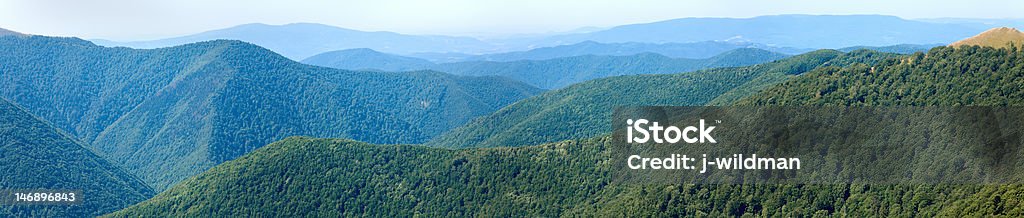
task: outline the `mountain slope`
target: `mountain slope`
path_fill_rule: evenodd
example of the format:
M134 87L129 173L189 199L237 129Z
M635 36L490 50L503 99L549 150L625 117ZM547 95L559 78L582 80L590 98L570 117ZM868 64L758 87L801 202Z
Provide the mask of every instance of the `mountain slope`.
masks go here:
M468 76L504 76L542 88L549 89L559 88L576 83L593 79L622 75L676 73L716 67L744 66L776 60L785 57L786 55L753 48L742 48L732 50L707 59L675 59L652 53L645 53L627 56L598 56L592 55L568 57L543 60L525 60L509 62L474 61L425 65L420 61L411 61L407 58L372 52L363 51L356 55L344 55L340 54L319 56L315 59L306 59L304 63L343 69L359 69L374 68L384 70L399 70L428 69ZM349 54L358 52L345 52ZM375 66L369 64L380 64ZM407 63L412 65L402 65Z
M521 146L572 139L587 138L610 132L611 128L607 122L615 106L624 105L702 105L736 99L752 94L759 90L783 81L790 77L823 65L842 65L854 60L869 61L885 58L892 55L866 51L860 51L845 55L838 51L822 50L763 64L745 67L713 69L679 74L622 76L588 81L522 100L435 138L426 144L432 146L470 147Z
M102 40L95 40L96 43L106 46L127 46L135 48L158 48L219 39L226 39L246 41L269 49L294 60L300 60L319 53L338 50L356 48L370 48L381 51L403 54L417 52L478 52L489 48L488 44L472 38L464 37L406 35L390 32L367 32L311 23L297 23L282 25L253 24L247 24L190 35L172 38L149 41L129 42L114 42Z
M988 30L975 36L958 41L957 41L949 45L956 47L959 46L968 46L973 45L994 47L998 48L1005 47L1009 47L1011 43L1017 46L1024 46L1024 33L1021 32L1013 28L1001 27Z
M537 216L548 217L555 216L601 190L605 168L591 166L603 157L599 148L599 140L561 143L529 148L506 148L467 150L453 150L407 145L375 145L344 139L317 139L301 137L290 137L228 162L187 180L147 201L115 213L111 217L188 216L223 216L318 217L371 216L398 217L420 216L469 217L483 214L506 217ZM595 180L577 180L583 178Z
M144 183L127 172L95 154L74 139L16 105L0 97L0 155L0 169L5 170L0 176L0 189L7 190L25 189L29 190L48 189L75 189L83 191L77 199L83 203L79 205L0 205L0 216L13 217L87 217L100 215L124 208L155 195L154 191Z
M1020 51L1005 49L995 49L988 47L966 47L959 49L944 46L932 49L926 54L917 54L897 59L889 59L875 66L860 64L845 68L829 67L820 69L812 74L787 82L763 91L759 94L738 102L738 104L763 105L819 105L823 104L836 105L1024 105L1024 58L1019 57Z
M221 162L232 159L265 144L294 135L325 137L344 137L378 143L421 143L444 131L461 125L475 117L487 114L515 101L542 91L508 79L492 77L463 77L434 72L390 73L346 71L299 64L260 47L237 41L213 41L160 49L146 50L100 47L79 39L34 37L0 37L0 47L12 52L0 53L0 94L75 135L159 190Z
M607 145L610 136L533 146L510 148L447 149L400 145L370 145L349 140L290 138L205 172L147 201L118 212L113 216L183 216L205 214L220 216L338 216L343 215L398 216L472 216L476 215L546 217L557 216L626 216L630 217L717 216L854 216L858 217L949 216L955 217L1024 216L1020 185L820 185L808 184L786 185L624 185L609 182L611 170ZM848 59L847 67L820 67L740 101L741 105L760 104L808 105L1023 105L1022 52L987 48L954 49L945 47L931 50L928 54L881 61L876 64L857 64L858 58ZM836 92L820 93L836 86ZM875 94L879 98L863 98Z
M946 44L972 35L985 29L972 25L934 23L906 20L891 16L869 15L775 15L749 18L684 18L650 23L619 26L606 30L589 33L566 35L546 38L534 43L541 45L582 42L588 40L607 43L620 42L645 42L649 43L692 42L722 40L741 40L775 46L805 48L839 48L853 46L881 46L899 44Z

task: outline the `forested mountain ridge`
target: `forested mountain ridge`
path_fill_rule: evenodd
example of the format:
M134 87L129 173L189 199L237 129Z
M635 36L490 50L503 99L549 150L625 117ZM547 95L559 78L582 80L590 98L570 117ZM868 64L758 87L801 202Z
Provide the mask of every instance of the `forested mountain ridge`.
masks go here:
M33 36L29 37L0 37L0 47L10 51L0 54L0 75L7 79L0 81L0 94L74 135L159 190L226 160L232 159L265 144L294 135L325 137L344 137L379 143L421 143L446 130L461 125L474 117L487 114L503 106L541 91L528 85L499 77L464 77L429 71L398 73L347 71L300 64L260 47L240 41L219 40L151 50L99 47L81 39Z
M805 184L791 185L625 185L610 182L610 157L606 144L611 137L602 137L522 147L448 149L401 145L370 145L349 140L289 138L203 173L147 201L113 214L117 216L185 216L197 214L291 216L375 215L384 216L467 216L480 215L511 216L912 216L1024 216L1021 185L878 185L870 184L820 185ZM938 47L926 53L894 58L874 59L867 53L841 61L841 65L820 66L738 101L738 105L924 105L941 106L964 105L1021 105L1024 93L1024 51L981 47ZM526 132L518 137L534 137ZM857 63L873 60L878 63Z
M941 105L1024 105L1024 58L1022 50L1015 48L999 48L972 46L955 47L944 46L934 48L927 53L918 53L904 57L886 60L876 65L856 64L847 68L827 67L763 91L758 95L752 96L736 103L743 105L877 105L916 105L920 106Z
M20 107L0 97L0 168L3 172L0 176L0 189L6 191L23 190L27 192L43 189L58 190L81 190L80 196L75 196L80 205L0 205L0 216L11 217L93 217L118 210L149 198L156 194L152 189L140 180L123 169L97 155L73 138Z
M475 76L504 76L546 89L554 89L589 80L613 76L623 75L676 73L718 67L743 66L767 62L783 58L788 55L752 48L739 48L705 59L670 58L663 55L652 53L643 53L626 56L610 56L588 55L539 60L525 60L506 62L484 61L475 61L433 64L426 63L422 60L390 55L363 50L351 50L314 56L303 62L310 64L343 69L353 69L382 68L381 70L407 70L428 69L460 75Z
M833 50L820 50L767 63L744 67L721 68L674 74L621 76L588 81L528 98L445 133L425 143L430 146L471 147L519 146L593 137L610 132L611 128L607 122L615 106L626 105L667 105L694 106L710 104L726 104L757 92L794 76L821 66L843 66L858 62L871 63L897 55L863 50L845 53Z

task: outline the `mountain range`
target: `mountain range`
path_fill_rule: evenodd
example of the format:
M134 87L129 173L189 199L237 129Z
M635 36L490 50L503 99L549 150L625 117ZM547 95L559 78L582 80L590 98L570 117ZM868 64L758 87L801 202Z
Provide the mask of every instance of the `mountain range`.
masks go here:
M93 41L97 44L108 46L127 46L137 48L156 48L219 39L236 39L260 45L294 60L301 60L316 54L344 49L363 48L403 55L425 53L417 56L433 60L458 59L464 56L521 51L539 48L580 43L590 41L604 43L697 43L711 41L738 43L754 43L771 47L804 49L837 48L856 46L885 46L901 44L947 44L1009 21L1003 22L960 20L956 22L947 22L907 20L892 16L874 15L775 15L747 18L686 18L618 26L596 31L536 36L531 37L482 40L467 37L412 35L389 32L370 32L347 29L320 24L302 23L279 25L249 24L178 37L148 41L118 42L98 39ZM687 58L702 58L714 55L697 51L684 51L679 55L694 55ZM500 56L486 57L479 60L500 60L516 57L515 53L505 57ZM615 51L594 51L595 56ZM676 54L665 54L672 57Z
M714 104L725 104L819 67L836 65L841 66L859 62L870 63L895 55L864 50L860 50L845 54L834 50L820 50L767 63L743 67L719 68L679 74L618 76L588 81L528 98L438 136L425 144L429 146L452 147L492 147L533 145L564 140L594 137L612 131L608 121L615 106L645 105L662 105L695 106Z
M111 216L244 216L256 214L268 216L335 216L358 215L401 216L628 216L814 216L1024 216L1019 198L1022 186L1017 184L999 185L805 184L735 185L713 184L621 184L610 180L615 167L610 162L609 135L530 146L463 149L432 148L412 145L376 145L343 139L288 138L216 167L135 206L116 212ZM769 105L799 106L808 105L888 106L1024 105L1023 56L1021 51L988 47L937 47L925 54L889 55L864 50L847 54L826 50L769 63L748 67L748 73L733 69L703 71L704 76L730 78L772 75L763 69L776 68L785 77L774 82L751 84L741 95L718 101L722 105L754 106ZM637 90L627 97L642 99L665 95L664 86L640 86L604 82L609 90ZM587 105L593 102L581 96L590 94L599 99L618 99L622 97L581 92L575 97L564 98L560 105L534 104L538 109L532 111L573 110L562 105ZM698 72L672 75L622 76L646 82L673 77L696 76ZM486 127L503 131L520 119L507 119ZM509 131L527 131L510 134L522 138L536 137L526 128ZM713 102L726 91L708 95L703 102ZM605 121L588 127L603 130ZM518 113L507 108L494 114ZM587 86L583 83L562 90ZM642 104L664 105L655 101ZM717 86L705 83L705 89Z
M336 50L356 48L369 48L392 53L436 52L441 51L475 53L490 50L490 44L473 38L463 37L416 35L409 35L390 32L373 32L361 31L313 23L297 23L281 25L272 25L253 23L178 37L148 41L118 42L106 40L93 40L96 44L106 46L125 46L135 48L158 48L219 39L241 40L259 45L294 60L300 60L316 54Z
M295 135L323 137L343 137L378 143L421 143L443 132L523 98L539 93L541 89L500 77L466 77L428 71L396 73L349 71L300 64L255 45L238 41L219 40L158 49L143 50L101 47L80 39L36 36L22 37L0 37L0 48L6 51L0 55L0 95L22 106L84 142L105 157L136 175L158 191L174 183L271 142Z
M883 46L899 44L945 44L973 35L994 26L981 27L976 25L925 22L902 19L894 16L868 15L774 15L749 18L684 18L641 24L624 25L596 32L547 37L534 43L541 46L580 42L588 40L607 43L622 42L636 42L659 43L708 41L719 40L746 41L772 46L806 48L838 48L854 46Z
M322 57L328 63L367 67L360 68L425 66L462 75L426 70L399 72L337 69L303 64L252 43L235 40L212 40L154 49L98 46L82 39L17 34L0 37L0 114L0 165L14 173L0 176L0 188L82 188L90 200L71 207L1 205L0 216L94 216L117 210L111 216L387 216L731 216L1024 216L1020 185L872 185L863 184L733 185L674 184L658 185L624 185L611 181L609 118L613 107L626 105L853 106L1024 106L1024 50L999 46L1020 39L1015 29L994 29L950 46L930 47L912 44L852 46L848 52L826 49L790 56L756 48L738 48L704 59L673 58L651 52L623 56L583 55L534 60L439 63L364 49L350 50ZM868 28L877 31L904 25L914 31L939 31L932 25L977 26L957 24L909 24L886 17L868 16L872 22L893 22L891 26ZM822 19L837 23L858 16L791 16L718 20L725 23L761 20ZM644 29L617 28L563 36L614 34ZM886 32L884 37L919 37ZM688 26L688 20L663 26ZM823 24L805 21L804 28ZM546 91L529 84L558 89ZM907 55L873 50L893 50Z
M607 56L589 55L565 57L542 60L523 60L506 62L486 61L473 61L433 64L425 60L379 53L366 49L347 50L325 53L303 60L303 63L342 69L365 69L376 68L387 71L402 71L427 69L467 76L502 76L521 81L540 88L555 89L588 80L623 75L677 73L709 68L743 66L766 62L786 57L787 55L754 48L741 48L728 51L706 59L672 58L653 53L643 53L625 56Z
M775 47L755 43L745 42L711 41L684 43L640 43L636 42L618 43L603 43L592 41L585 41L579 43L538 48L522 51L476 55L453 53L418 53L410 54L406 56L421 58L437 63L443 63L473 61L485 61L506 62L524 60L541 60L577 56L593 55L604 56L627 56L645 53L654 53L673 58L703 59L712 57L731 50L743 48L756 48L784 54L798 54L814 50L810 49Z

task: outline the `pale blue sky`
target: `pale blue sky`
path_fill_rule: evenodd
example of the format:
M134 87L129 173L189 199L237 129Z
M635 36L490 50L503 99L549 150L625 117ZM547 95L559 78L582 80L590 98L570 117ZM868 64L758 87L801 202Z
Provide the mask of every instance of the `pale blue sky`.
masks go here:
M925 0L902 1L886 0L845 0L837 1L815 0L643 0L621 1L595 0L449 0L427 1L399 0L345 1L283 1L249 0L213 1L205 0L97 0L93 1L23 0L0 0L0 27L33 34L71 36L120 40L138 40L170 37L254 22L277 24L312 22L368 31L381 30L413 34L433 34L487 36L565 31L587 26L605 27L625 24L640 23L687 17L746 17L781 14L875 14L894 15L909 19L950 17L967 18L1024 18L1024 0L963 0L959 1Z

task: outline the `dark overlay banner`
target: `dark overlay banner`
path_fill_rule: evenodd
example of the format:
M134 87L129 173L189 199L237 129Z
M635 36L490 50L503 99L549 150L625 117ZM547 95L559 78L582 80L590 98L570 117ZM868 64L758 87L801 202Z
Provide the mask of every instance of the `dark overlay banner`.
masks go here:
M803 107L782 106L772 107L618 107L612 116L613 138L610 148L614 182L635 184L654 183L717 184L995 184L1021 183L1024 176L1021 133L1024 128L1024 107L849 107L827 106Z

